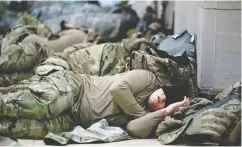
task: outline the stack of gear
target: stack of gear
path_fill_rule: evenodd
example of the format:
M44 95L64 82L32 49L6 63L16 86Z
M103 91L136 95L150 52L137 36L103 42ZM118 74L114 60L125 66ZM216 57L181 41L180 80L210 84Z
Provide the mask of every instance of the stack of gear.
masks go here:
M181 84L186 84L188 88L187 95L192 99L198 96L196 77L196 69L195 48L194 40L194 36L189 34L187 31L185 31L179 35L177 35L176 40L173 36L169 36L161 42L159 47L153 49L152 46L147 45L146 50L133 51L130 57L129 70L138 69L144 69L150 71L155 74L160 81L160 83L167 83L166 87L167 86L173 86ZM187 50L189 50L189 56L186 54ZM183 53L178 55L177 51ZM175 49L177 52L172 52ZM170 44L166 45L163 44Z

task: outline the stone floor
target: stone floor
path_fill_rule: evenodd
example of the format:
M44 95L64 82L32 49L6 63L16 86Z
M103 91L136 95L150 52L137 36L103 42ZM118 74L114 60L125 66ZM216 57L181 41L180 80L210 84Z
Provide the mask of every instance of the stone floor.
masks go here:
M180 147L195 146L219 146L218 144L214 143L210 143L196 144L195 142L193 143L186 143L175 145L162 145L156 140L158 139L136 139L132 140L128 140L116 142L108 143L101 143L83 144L70 144L66 146L90 146L113 146L143 146L147 147L156 146L176 147ZM43 140L34 140L22 139L18 139L18 142L23 146L49 146L44 144Z
M88 144L72 144L66 146L148 146L146 147L151 146L161 146L161 144L155 139L134 139L136 140L131 140L116 142L110 143ZM46 146L44 142L41 140L30 140L22 139L18 139L19 143L24 146ZM170 146L172 145L167 145Z

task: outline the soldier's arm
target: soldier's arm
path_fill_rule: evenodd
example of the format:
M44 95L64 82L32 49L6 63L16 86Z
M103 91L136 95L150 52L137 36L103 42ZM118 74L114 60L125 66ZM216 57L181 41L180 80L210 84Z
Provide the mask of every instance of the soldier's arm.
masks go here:
M152 84L155 84L155 77L151 72L142 70L135 70L125 73L125 74L122 78L111 86L110 91L115 101L120 107L124 112L126 114L135 118L138 118L145 115L146 111L138 104L134 96L140 92L149 88L152 87L156 88L157 87Z
M144 116L131 121L128 123L126 128L129 134L133 135L133 136L141 138L145 138L149 136L157 127L159 123L164 120L165 117L169 115L172 115L176 109L176 108L181 107L186 107L190 105L190 101L188 97L184 97L184 100L182 101L171 104L167 107L163 109L155 111L155 112L148 113L148 114Z
M165 110L166 109L161 109L163 110L158 110L154 112L149 113L144 116L131 121L128 123L126 128L129 134L133 135L133 136L141 138L145 138L149 136L158 125L162 121L163 121L166 115Z

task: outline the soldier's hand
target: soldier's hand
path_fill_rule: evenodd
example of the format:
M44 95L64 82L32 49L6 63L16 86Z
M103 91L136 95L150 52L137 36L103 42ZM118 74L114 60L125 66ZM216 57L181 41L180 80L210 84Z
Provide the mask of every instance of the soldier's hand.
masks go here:
M172 115L178 107L186 107L190 105L190 102L189 97L187 97L185 96L183 101L177 102L169 105L169 106L165 108L166 114L167 115Z

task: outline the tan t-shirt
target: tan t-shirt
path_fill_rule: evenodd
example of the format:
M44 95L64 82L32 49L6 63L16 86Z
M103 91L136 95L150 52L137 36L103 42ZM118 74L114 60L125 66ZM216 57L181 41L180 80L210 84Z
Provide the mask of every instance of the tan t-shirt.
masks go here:
M153 92L157 89L158 85L155 77L151 72L143 70L134 70L123 73L111 76L106 76L102 77L82 75L83 79L83 85L81 86L80 97L77 102L73 107L73 112L75 120L79 122L85 128L89 126L103 118L106 118L111 125L122 126L127 125L129 121L145 116L148 113L144 110L146 101L151 94ZM157 115L147 115L144 120L138 121L141 123L147 121L153 123L150 119L152 118L156 120ZM159 118L162 115L159 113Z

